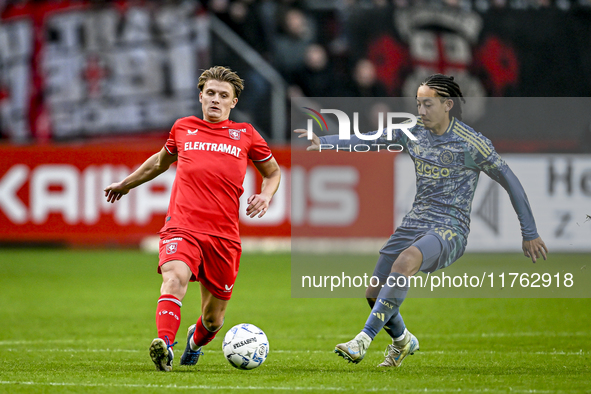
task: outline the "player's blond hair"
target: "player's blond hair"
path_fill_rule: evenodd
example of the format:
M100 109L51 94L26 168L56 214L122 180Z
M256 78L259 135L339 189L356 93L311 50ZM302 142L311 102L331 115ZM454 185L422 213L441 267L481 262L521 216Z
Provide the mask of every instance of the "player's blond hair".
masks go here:
M202 92L206 82L210 80L216 80L222 82L226 82L233 86L234 92L234 97L238 98L244 88L244 80L239 77L235 72L228 68L223 66L214 66L205 71L200 75L198 83L198 87Z

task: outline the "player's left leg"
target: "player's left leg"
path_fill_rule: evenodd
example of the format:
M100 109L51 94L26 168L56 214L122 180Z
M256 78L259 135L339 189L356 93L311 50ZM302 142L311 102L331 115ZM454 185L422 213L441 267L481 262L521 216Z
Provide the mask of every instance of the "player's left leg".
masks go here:
M399 309L406 296L409 278L421 269L427 269L437 264L440 258L445 255L442 245L438 237L428 232L428 233L416 240L408 250L417 251L420 255L420 265L414 267L412 271L408 271L403 264L399 264L399 258L394 262L389 279L392 284L395 276L397 286L401 282L406 284L406 291L402 295L404 296L390 301L394 306L395 311L386 325L395 327L391 334L392 339L392 344L388 346L385 352L385 360L377 366L382 367L399 367L406 356L412 354L419 349L419 343L416 337L407 330L401 319L402 324L396 324L399 313ZM370 316L364 329L371 332L371 325L379 322L377 322ZM378 305L376 309L383 309L383 305Z
M417 238L425 234L414 229L409 229L400 227L386 243L380 251L380 256L377 262L372 276L378 278L379 282L379 286L369 286L366 291L366 298L371 310L374 308L380 290L386 283L392 271L392 267L402 253L415 243ZM385 324L383 328L389 335L393 341L400 337L403 334L406 327L401 315L399 313L393 315Z
M224 300L217 298L201 283L201 292L202 314L199 318L196 324L190 326L187 335L187 345L185 350L181 357L180 365L195 365L198 361L199 357L202 353L201 348L213 340L222 327L224 322L225 313L229 300Z
M406 327L406 326L400 312L392 316L385 324L383 328L392 339L392 344L388 346L385 352L385 360L377 366L384 367L399 366L403 358L408 354L412 354L419 349L418 340L406 328ZM369 298L368 296L367 300L371 309L373 309L377 300L376 298ZM404 348L408 345L408 349Z
M400 313L391 317L385 324L383 328L393 340L395 340L400 337L405 330L406 326L402 317ZM377 300L376 298L368 298L367 299L370 309L373 309Z
M421 252L423 259L420 270L426 272L432 272L444 267L452 263L462 254L465 243L460 239L454 241L448 240L444 240L436 231L432 230L412 244ZM387 347L384 361L377 366L381 367L399 367L408 354L412 354L419 349L419 343L416 337L407 330L403 323L398 329L399 336L391 335L394 338L392 344ZM390 326L399 314L393 316L388 323ZM393 271L397 269L394 264Z
M213 339L223 326L226 308L231 296L238 270L241 252L241 248L239 243L213 236L198 234L196 236L203 252L203 263L198 278L201 284L201 309L202 313L196 324L189 327L187 335L187 343L185 351L181 357L180 365L195 365L198 361L202 347L208 344Z
M392 266L392 270L385 283L379 292L372 310L362 331L352 340L346 343L340 344L335 348L335 352L342 356L350 362L359 363L364 357L365 353L371 342L377 334L393 316L398 315L400 306L406 297L408 290L408 278L418 272L422 262L423 256L418 248L411 246L400 254Z
M366 351L374 337L387 323L393 323L388 329L392 331L398 331L398 326L404 325L401 317L395 318L390 322L392 316L400 315L393 310L382 311L374 310L380 306L384 309L385 305L375 302L385 295L379 293L389 290L399 296L406 290L395 288L396 277L389 287L387 281L392 281L392 268L395 262L399 263L404 271L409 270L408 266L416 272L420 266L421 259L420 252L410 248L416 238L423 234L416 230L399 227L382 248L372 276L379 279L379 286L367 288L366 297L372 309L368 323L373 323L371 330L365 328L351 341L337 345L334 352L351 362L358 363L363 359ZM370 322L372 317L377 320ZM386 303L393 306L392 302ZM417 251L420 256L416 256ZM399 298L403 299L405 295Z

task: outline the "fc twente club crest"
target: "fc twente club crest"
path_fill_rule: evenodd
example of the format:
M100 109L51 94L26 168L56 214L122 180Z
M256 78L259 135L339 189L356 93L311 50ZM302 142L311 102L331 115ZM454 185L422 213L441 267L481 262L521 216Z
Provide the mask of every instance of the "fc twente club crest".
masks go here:
M166 245L166 254L172 254L176 253L177 249L177 243L169 243L171 244Z
M233 129L229 129L229 134L230 138L234 139L235 140L240 140L241 134L240 130Z

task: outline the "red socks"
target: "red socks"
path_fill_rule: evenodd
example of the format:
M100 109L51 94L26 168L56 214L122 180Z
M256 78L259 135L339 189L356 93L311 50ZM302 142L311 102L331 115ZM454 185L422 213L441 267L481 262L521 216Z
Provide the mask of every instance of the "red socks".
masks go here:
M209 331L204 325L202 321L202 317L199 318L196 324L196 328L193 337L193 341L197 348L207 345L208 343L212 341L221 328L214 332Z
M156 322L158 337L165 340L168 338L168 343L173 344L180 325L181 314L180 312L182 304L180 300L174 296L169 294L164 294L158 300L156 315ZM213 332L209 331L204 325L201 317L199 317L193 337L193 343L197 348L206 345L213 340L216 335L220 330Z
M158 337L166 341L167 336L170 344L174 343L175 336L179 329L181 316L180 309L182 305L181 301L173 295L165 294L158 299L156 314L156 324L158 335Z

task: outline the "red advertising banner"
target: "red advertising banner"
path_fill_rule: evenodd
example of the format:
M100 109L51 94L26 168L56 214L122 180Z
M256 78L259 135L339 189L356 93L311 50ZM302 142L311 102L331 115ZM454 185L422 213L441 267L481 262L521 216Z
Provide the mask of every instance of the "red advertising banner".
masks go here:
M163 225L175 172L174 167L153 180L135 189L114 204L107 203L102 190L110 183L121 180L150 156L161 149L164 138L122 140L112 143L76 144L54 144L30 146L0 145L0 243L53 242L72 244L111 245L136 245L145 237L155 235ZM273 152L282 169L282 183L267 213L262 219L245 217L246 198L260 189L261 177L253 166L249 166L244 183L244 193L241 199L240 228L242 236L301 237L387 237L393 230L393 155L386 153L348 153L292 151L288 148L273 147Z
M115 204L107 204L102 191L108 184L120 180L152 154L160 149L161 144L151 143L141 145L135 144L101 145L82 145L2 146L0 164L0 238L4 241L53 241L57 242L119 244L136 243L148 234L154 234L162 225L166 211L165 207L174 173L170 171L148 184L136 189Z
M339 152L331 151L313 152L293 150L291 166L291 187L292 237L323 237L338 238L343 237L386 238L393 233L394 189L393 183L395 154L386 151L376 152Z

